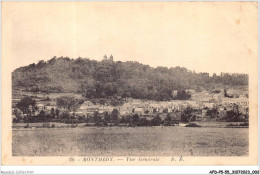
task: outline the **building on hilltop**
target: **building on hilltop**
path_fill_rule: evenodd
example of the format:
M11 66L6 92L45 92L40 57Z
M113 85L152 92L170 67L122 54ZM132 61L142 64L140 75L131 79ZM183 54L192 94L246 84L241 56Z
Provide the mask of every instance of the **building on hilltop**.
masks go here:
M104 55L103 58L105 60L113 61L113 56L112 53L108 59L107 55Z
M112 61L113 61L113 55L111 53L109 60Z

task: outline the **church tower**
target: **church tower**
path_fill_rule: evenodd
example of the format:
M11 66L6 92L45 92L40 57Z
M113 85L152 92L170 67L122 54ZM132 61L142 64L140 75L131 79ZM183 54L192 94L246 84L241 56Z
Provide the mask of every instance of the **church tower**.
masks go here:
M109 59L109 60L113 61L113 56L112 53Z

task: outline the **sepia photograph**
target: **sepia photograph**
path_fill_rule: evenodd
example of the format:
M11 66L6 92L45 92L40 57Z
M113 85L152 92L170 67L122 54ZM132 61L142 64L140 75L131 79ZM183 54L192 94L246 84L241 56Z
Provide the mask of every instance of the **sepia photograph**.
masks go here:
M6 165L84 165L88 164L97 165L238 165L250 165L257 164L258 152L257 148L258 140L258 73L258 29L257 24L258 2L253 2L2 2L2 158L2 163Z

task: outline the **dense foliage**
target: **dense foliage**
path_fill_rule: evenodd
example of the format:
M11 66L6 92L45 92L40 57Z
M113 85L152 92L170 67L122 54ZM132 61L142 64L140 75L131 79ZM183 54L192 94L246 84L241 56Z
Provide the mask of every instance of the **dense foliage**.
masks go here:
M190 94L185 94L185 89L193 89L198 91L205 90L211 91L216 87L220 87L248 85L248 75L244 74L221 74L221 76L214 75L210 76L206 73L197 73L189 71L185 68L179 67L172 68L160 67L155 68L132 61L124 62L119 61L115 62L111 60L105 59L99 62L94 60L80 58L74 59L60 57L59 59L55 57L47 61L40 61L36 64L30 64L29 66L18 68L12 73L13 89L22 89L28 91L55 92L79 92L88 98L106 98L111 97L115 98L122 97L130 97L142 99L160 100L181 99L188 99ZM178 90L178 94L175 98L172 93L174 90Z
M76 111L76 109L78 109L80 105L81 104L85 101L80 101L80 100L74 97L70 96L63 96L61 97L60 97L56 99L57 107L66 109L70 111Z
M30 112L29 108L31 105L32 110L33 110L36 104L36 101L31 97L28 96L23 98L17 103L16 107L21 110L24 114L28 114Z

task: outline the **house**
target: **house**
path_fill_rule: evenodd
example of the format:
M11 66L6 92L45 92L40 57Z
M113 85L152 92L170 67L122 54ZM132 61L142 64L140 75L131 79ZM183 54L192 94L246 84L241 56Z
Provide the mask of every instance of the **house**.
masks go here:
M45 109L45 106L42 104L38 104L37 107L38 110L40 111Z
M88 113L87 112L87 110L88 106L86 105L81 105L79 109L76 111L81 112L84 114Z
M90 114L96 112L98 112L100 107L99 105L93 105L93 103L89 101L85 101L83 104L82 103L80 107L77 111L77 112L81 112L84 114L82 115Z
M206 107L210 109L212 109L214 107L214 103L204 103L204 107Z
M238 105L234 104L233 107L234 114L235 113L237 113L238 115L239 111Z
M226 106L226 110L229 111L233 111L233 105L235 104L229 104Z
M179 110L183 111L184 110L188 108L190 106L188 104L183 102L182 104L179 104Z
M220 99L224 98L224 93L221 93L217 94L213 94L212 98L215 100L215 103L219 103L223 100Z
M51 122L47 122L43 123L43 128L50 128L51 126Z
M152 107L148 106L145 106L144 109L144 113L147 114L153 114L154 111Z
M174 111L174 108L171 106L170 106L167 108L168 112L169 113Z
M167 109L169 105L168 102L160 102L161 107L165 109L166 107Z
M119 111L121 115L129 114L132 113L133 109L132 107L122 106L120 108L119 106Z
M206 116L207 112L207 110L206 109L202 109L201 114L202 116Z
M78 117L79 116L83 116L83 113L81 112L70 112L70 115L73 116Z
M151 103L149 107L151 111L152 110L154 112L159 112L159 111L161 107L162 106L158 103Z
M240 106L239 107L239 112L244 115L247 115L248 113L248 108Z
M227 117L227 110L225 108L221 108L217 111L219 112L219 116L220 118Z
M177 90L173 90L172 92L172 96L175 97L177 96L178 91Z
M200 109L200 105L195 101L188 101L187 104L188 102L188 106L194 109Z
M120 105L118 109L120 113L122 115L123 115L127 114L132 113L134 108L133 107L130 102L128 102L124 103L121 107Z
M240 106L247 107L249 106L249 101L247 97L242 96L238 98L238 103Z
M112 113L112 112L114 109L114 107L108 106L104 106L104 105L99 108L99 113L103 113L108 112L108 114Z
M83 105L91 106L94 105L91 101L84 101Z
M180 110L181 108L179 104L173 104L172 106L172 110Z
M164 113L164 109L165 110L162 106L160 109L159 107L159 113Z
M46 111L47 110L51 110L53 107L54 111L57 107L53 105L48 105L50 106L45 106Z
M88 106L86 109L86 113L89 114L93 114L94 112L98 112L99 110L99 106L97 105L91 105L93 106Z
M139 114L140 115L144 113L144 109L139 107L134 109L134 113Z

